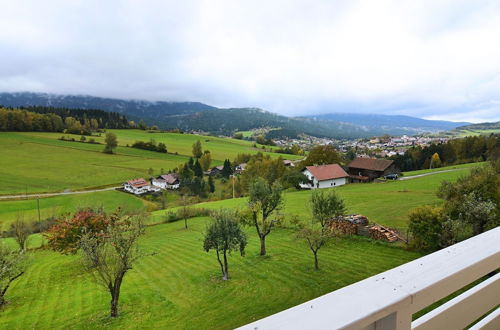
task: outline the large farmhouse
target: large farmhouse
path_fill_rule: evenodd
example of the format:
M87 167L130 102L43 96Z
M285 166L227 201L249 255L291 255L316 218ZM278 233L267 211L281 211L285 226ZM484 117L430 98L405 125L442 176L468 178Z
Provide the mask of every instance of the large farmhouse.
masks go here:
M151 192L156 192L160 191L160 189L151 185L150 183L143 178L140 178L136 179L130 180L124 183L123 186L124 190L134 194L136 195L140 195L145 194Z
M395 166L392 160L379 159L369 158L355 158L348 166L348 171L352 182L368 182L372 181L377 178L385 176L391 174L399 174L400 170Z
M343 185L347 183L347 178L350 176L337 164L331 164L327 165L313 166L308 166L303 169L302 173L307 176L311 183L304 184L300 184L301 188L310 189L322 188L326 188Z
M157 187L164 189L172 189L174 190L179 188L180 184L179 175L176 173L171 173L167 174L164 174L152 179L152 184Z

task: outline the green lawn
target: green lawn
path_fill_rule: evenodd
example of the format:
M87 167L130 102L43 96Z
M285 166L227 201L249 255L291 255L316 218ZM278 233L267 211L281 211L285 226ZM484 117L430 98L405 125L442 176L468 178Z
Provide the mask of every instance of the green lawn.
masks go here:
M463 130L455 130L456 134L457 135L461 137L470 136L476 136L483 135L496 134L500 133L500 129L465 129Z
M117 191L105 191L85 194L65 195L43 198L39 199L40 213L40 218L43 220L50 217L58 216L63 213L72 212L81 207L102 207L108 211L113 211L118 207L122 207L134 210L147 207L149 204L143 200L132 195ZM34 222L38 221L38 205L36 199L5 200L0 201L0 230L7 230L10 224L18 218L28 222Z
M405 176L411 176L429 173L436 172L444 171L446 170L469 169L473 167L481 166L486 163L482 162L477 162L479 163L471 163L449 166L437 168L420 170L404 172L402 174Z
M423 205L434 205L442 202L436 195L437 189L443 180L453 181L468 172L468 167L461 167L457 171L445 172L404 181L390 181L382 183L352 184L332 188L345 200L349 213L358 213L366 216L372 221L387 226L403 230L407 229L407 216L410 209ZM292 215L304 219L311 219L309 203L311 191L291 191L285 193L285 205L283 212L288 220ZM212 209L227 208L241 208L246 206L246 198L238 198L212 202L201 203L196 206ZM157 211L153 213L152 222L161 221L166 211Z
M191 151L191 147L194 142L200 139L204 148L210 149L214 158L214 164L221 164L225 158L233 159L237 153L256 153L259 149L252 148L250 142L231 139L198 136L186 134L162 133L149 133L138 130L112 130L117 134L120 145L117 149L115 155L102 154L103 145L63 141L57 139L63 134L57 133L24 132L20 133L0 133L0 148L4 154L0 158L0 194L30 193L56 191L62 191L66 189L74 190L113 185L118 185L127 180L138 177L148 176L148 169L152 167L157 175L162 168L166 170L174 168L187 161ZM157 142L166 142L170 152L178 152L180 155L160 153L125 147L126 143L131 144L136 140L148 140L153 137ZM98 142L104 138L95 137ZM276 157L280 154L269 153ZM79 135L73 137L79 140Z
M220 281L219 268L214 253L205 253L202 249L202 233L206 225L207 218L191 219L189 230L184 230L181 222L150 227L141 242L143 252L156 254L143 258L126 277L122 288L121 303L121 317L115 320L108 319L109 296L83 272L76 256L65 256L49 251L34 251L32 263L25 275L13 284L8 294L9 303L1 313L0 328L8 329L29 328L115 328L140 329L149 328L230 329L285 309L419 257L417 253L409 252L399 248L357 237L340 240L319 251L321 271L314 271L312 255L304 243L297 240L291 230L279 229L271 233L268 238L269 257L258 257L258 240L253 228L248 228L249 244L245 258L233 253L229 260L231 279L227 282Z

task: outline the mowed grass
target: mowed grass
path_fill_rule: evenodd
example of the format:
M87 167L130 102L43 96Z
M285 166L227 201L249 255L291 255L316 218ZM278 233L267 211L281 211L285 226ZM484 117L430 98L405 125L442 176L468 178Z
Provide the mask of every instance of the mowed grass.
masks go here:
M442 181L454 181L459 177L468 173L468 167L461 167L455 171L438 173L405 181L388 181L383 183L351 184L333 188L345 201L349 213L363 214L368 217L370 221L405 231L407 227L407 217L410 210L416 207L424 205L437 205L443 202L435 194ZM287 220L293 217L308 221L311 217L310 197L313 191L287 191L284 197L285 202L282 212ZM201 203L196 206L212 209L227 208L245 208L248 198L238 198L212 202ZM151 221L156 222L163 220L166 211L154 211Z
M183 229L183 223L179 222L149 227L146 235L140 242L142 252L147 253L127 275L123 284L120 305L121 316L115 320L108 319L109 295L92 281L90 276L83 272L77 256L66 256L50 251L37 251L33 253L31 266L23 277L14 282L7 296L9 303L0 314L0 328L9 329L34 328L41 329L64 328L97 328L134 329L157 328L196 329L230 329L280 311L419 257L417 253L409 252L399 248L357 237L341 239L319 251L321 271L314 271L312 255L304 242L296 240L294 231L287 229L275 229L267 239L269 257L258 257L258 239L253 228L247 228L249 243L246 257L241 257L236 253L229 257L230 280L226 282L220 280L219 267L213 252L205 253L202 249L202 239L208 218L190 219L188 230Z
M50 217L57 217L64 213L73 213L76 209L87 207L98 208L102 207L107 211L114 211L116 208L121 207L126 209L135 210L147 208L150 204L144 200L127 193L116 191L104 191L85 194L65 195L44 198L40 198L37 204L37 199L0 200L0 230L7 230L12 222L18 219L32 223L38 221L38 205L40 206L40 215L41 221Z
M163 170L172 169L187 161L191 153L192 144L200 139L204 148L209 149L212 153L214 160L213 165L220 165L226 157L232 160L238 153L256 153L260 149L252 148L250 142L231 139L198 136L186 134L162 133L149 133L137 130L111 130L116 133L120 145L116 150L116 154L112 155L102 154L103 145L63 141L58 140L62 133L16 132L0 133L0 148L3 152L0 158L0 194L32 193L87 189L89 188L116 185L133 178L147 176L151 167L157 175ZM167 144L170 153L166 154L131 148L124 146L139 140L148 140L153 137L157 142L163 142ZM103 141L105 137L93 137L98 141ZM275 153L269 153L275 157L280 155ZM73 136L77 141L80 136Z

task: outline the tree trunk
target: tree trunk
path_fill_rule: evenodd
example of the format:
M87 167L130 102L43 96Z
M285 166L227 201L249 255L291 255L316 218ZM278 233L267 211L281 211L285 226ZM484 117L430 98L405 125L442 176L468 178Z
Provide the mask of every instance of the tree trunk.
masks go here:
M0 297L0 306L2 306L6 303L5 298L3 294L1 294Z
M223 251L224 261L224 271L223 280L227 280L229 279L228 266L226 251L226 250Z
M314 255L315 263L315 270L319 270L319 267L317 255L317 251L313 251Z
M185 224L185 229L188 229L187 218L184 218Z
M263 236L260 236L260 255L262 256L266 255L265 237L265 236L261 235Z
M121 285L124 274L120 275L119 275L115 282L110 291L112 299L111 300L111 310L110 315L113 319L114 318L118 317L118 306L120 293Z
M227 280L225 271L224 266L220 259L219 251L216 248L216 251L217 259L220 265L221 269L222 276L223 280Z

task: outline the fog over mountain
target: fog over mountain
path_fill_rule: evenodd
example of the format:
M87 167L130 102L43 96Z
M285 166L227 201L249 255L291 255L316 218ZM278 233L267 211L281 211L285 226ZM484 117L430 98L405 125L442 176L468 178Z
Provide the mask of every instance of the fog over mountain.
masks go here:
M500 44L497 39L500 28L500 1L381 1L280 0L272 1L209 1L199 0L177 1L42 1L3 1L0 25L0 91L29 91L59 94L84 94L125 99L196 101L224 108L256 107L289 116L329 113L372 113L415 116L419 118L477 122L500 120Z
M448 130L470 123L462 122L432 121L406 116L377 115L367 114L336 114L318 115L306 117L288 117L257 108L219 108L197 102L168 102L160 101L154 102L142 100L126 100L88 96L62 95L22 92L24 93L0 93L0 105L12 107L46 106L67 108L86 109L98 109L125 114L129 119L138 120L142 119L151 125L155 125L165 129L200 130L218 134L231 135L237 131L242 131L265 127L283 128L289 137L302 133L319 137L344 138L353 138L368 137L386 134L397 135L408 134L408 135Z

